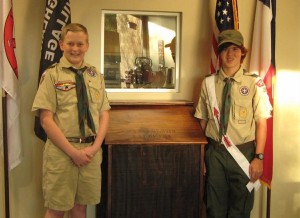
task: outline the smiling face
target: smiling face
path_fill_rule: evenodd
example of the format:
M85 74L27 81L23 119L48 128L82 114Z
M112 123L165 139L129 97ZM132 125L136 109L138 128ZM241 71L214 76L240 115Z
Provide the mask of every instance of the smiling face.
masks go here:
M241 48L233 44L232 44L220 51L220 56L221 58L223 71L230 76L231 76L236 72L239 70L242 60L242 52Z
M84 56L87 51L89 47L88 38L87 34L82 31L68 31L65 36L64 36L60 42L60 47L64 54L64 55L69 62L75 67L79 68L82 64L84 60Z

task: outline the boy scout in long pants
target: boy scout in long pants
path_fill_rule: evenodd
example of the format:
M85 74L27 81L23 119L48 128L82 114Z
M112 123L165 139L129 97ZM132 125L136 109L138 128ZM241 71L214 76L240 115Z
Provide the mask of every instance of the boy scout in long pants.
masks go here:
M196 108L195 117L200 118L200 123L208 139L208 143L205 150L206 182L206 195L207 217L212 218L249 218L253 207L254 195L253 189L259 186L258 180L262 174L263 164L263 156L267 132L266 119L270 117L272 108L269 101L265 86L261 79L256 75L250 74L246 70L242 69L241 65L246 55L247 51L244 46L244 42L243 37L239 31L233 30L227 30L220 33L218 40L218 51L221 59L222 65L221 69L214 75L205 78L202 84L200 96L198 104Z
M32 108L33 111L39 110L41 124L48 136L45 146L43 157L43 190L45 202L47 209L45 217L63 217L66 210L70 212L70 217L86 217L86 204L98 204L100 200L101 172L100 167L102 159L102 154L101 145L107 132L109 120L109 115L108 111L110 108L105 89L103 77L95 68L84 61L84 56L88 49L89 45L87 28L80 24L69 24L63 28L61 35L60 47L63 52L63 56L60 60L60 62L46 70L42 76L38 90Z

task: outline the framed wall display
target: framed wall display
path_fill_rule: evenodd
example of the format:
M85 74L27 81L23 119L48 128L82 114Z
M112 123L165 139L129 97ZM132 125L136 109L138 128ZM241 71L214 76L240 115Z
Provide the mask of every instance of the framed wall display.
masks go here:
M180 51L180 33L181 13L177 12L161 12L129 11L102 10L101 23L101 71L104 75L106 88L108 92L178 92L179 87Z

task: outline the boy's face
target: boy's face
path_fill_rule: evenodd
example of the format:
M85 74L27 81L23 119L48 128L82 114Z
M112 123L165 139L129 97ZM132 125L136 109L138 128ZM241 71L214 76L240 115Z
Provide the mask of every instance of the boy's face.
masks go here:
M64 53L64 55L69 62L74 66L78 68L82 65L84 58L84 56L88 49L89 45L87 39L87 35L83 32L74 32L68 31L63 41L60 41L60 48Z
M228 47L223 49L220 54L221 59L222 63L222 67L225 69L228 68L232 68L239 69L241 64L242 51L241 50L239 47L233 44L229 46Z

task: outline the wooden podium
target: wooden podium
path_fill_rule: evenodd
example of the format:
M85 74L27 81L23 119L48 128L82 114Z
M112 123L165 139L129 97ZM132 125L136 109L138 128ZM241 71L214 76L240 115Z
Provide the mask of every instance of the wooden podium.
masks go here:
M104 158L103 169L102 198L101 202L97 207L97 217L118 218L191 218L202 217L204 182L203 178L204 158L204 146L207 142L203 134L198 120L193 116L194 112L193 103L184 101L171 101L169 102L115 102L111 103L112 108L110 112L110 123L103 150Z

